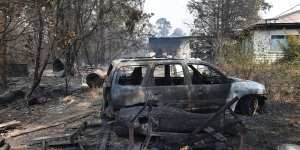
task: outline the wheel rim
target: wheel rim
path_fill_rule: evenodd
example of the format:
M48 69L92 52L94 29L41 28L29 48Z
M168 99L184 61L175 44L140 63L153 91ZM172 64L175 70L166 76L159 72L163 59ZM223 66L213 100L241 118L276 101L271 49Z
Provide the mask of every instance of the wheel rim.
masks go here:
M249 105L250 108L249 109L251 114L249 114L253 116L257 113L259 106L258 99L256 97L252 97L250 101L250 107Z

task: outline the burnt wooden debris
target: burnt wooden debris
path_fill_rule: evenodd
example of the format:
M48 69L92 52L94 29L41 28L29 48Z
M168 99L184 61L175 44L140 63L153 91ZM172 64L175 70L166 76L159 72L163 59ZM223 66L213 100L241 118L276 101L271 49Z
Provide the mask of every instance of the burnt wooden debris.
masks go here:
M8 77L28 77L29 73L28 66L27 64L8 64L8 68L7 66L8 72Z
M111 132L110 128L107 126L111 123L109 122L95 121L85 121L87 122L83 122L77 129L69 134L64 134L52 136L45 136L36 138L32 140L31 141L30 145L40 144L42 145L42 149L55 148L61 148L61 149L73 147L77 148L81 150L85 150L86 144L84 139L81 139L81 137L87 129L91 129L95 128L104 127L102 126L108 127L102 139L100 150L109 150L109 144Z
M12 129L16 128L16 127L21 125L21 122L19 121L14 120L12 121L11 121L3 123L0 124L0 133L6 132L6 130Z
M217 147L227 149L231 149L227 142L228 140L224 133L226 133L227 126L235 126L239 124L243 127L242 123L238 117L233 111L229 111L232 116L232 119L224 119L225 111L230 110L230 106L239 100L238 97L232 101L227 103L216 112L208 114L191 113L179 108L163 106L156 106L154 107L146 103L146 106L138 106L121 109L117 115L117 126L123 126L123 128L117 128L116 133L122 136L129 135L129 141L130 149L135 149L132 147L133 139L133 135L143 134L146 137L142 145L142 149L146 149L155 138L164 139L165 144L177 145L182 148L191 146L195 146L199 148L199 141L202 148L211 148L215 149ZM212 147L211 143L216 143Z
M16 90L14 91L10 91L5 93L1 95L0 96L0 105L5 105L13 102L19 99L21 99L25 97L25 92L20 90Z
M6 143L6 140L0 136L0 150L10 150L11 148L10 144Z
M103 84L106 77L106 71L103 69L98 69L93 72L88 74L86 78L86 82L89 87L92 88L97 88L102 87Z

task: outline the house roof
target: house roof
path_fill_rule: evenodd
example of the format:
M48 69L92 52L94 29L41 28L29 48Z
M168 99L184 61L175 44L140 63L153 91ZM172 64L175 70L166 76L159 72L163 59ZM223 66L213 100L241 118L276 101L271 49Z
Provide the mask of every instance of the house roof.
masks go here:
M251 25L247 28L248 30L265 29L265 30L270 29L284 29L282 28L289 29L300 29L300 9L296 10L287 12L278 16L273 18L265 19L261 20L256 23Z

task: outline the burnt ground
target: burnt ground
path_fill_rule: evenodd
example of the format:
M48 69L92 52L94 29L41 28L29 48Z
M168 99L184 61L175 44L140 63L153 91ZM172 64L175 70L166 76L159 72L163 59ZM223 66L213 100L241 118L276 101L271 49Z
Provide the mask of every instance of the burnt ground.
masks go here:
M35 140L40 137L59 136L73 133L86 121L100 121L102 98L101 88L92 90L84 87L80 87L80 78L73 83L74 90L70 96L64 97L59 91L50 98L47 98L45 104L28 106L24 100L19 100L7 106L0 106L0 123L16 120L21 121L21 125L15 129L8 130L7 132L1 134L11 145L13 150L37 150L41 149L41 142ZM292 144L300 144L300 100L276 102L269 100L266 113L257 115L253 117L241 117L248 129L245 140L247 150L271 150L281 144L291 143ZM115 132L110 132L110 126L97 126L99 127L90 128L84 131L81 137L85 149L111 149L120 150L128 148L128 140L117 136ZM51 77L45 77L41 85L48 88L45 90L56 89L63 89L63 79ZM13 87L25 86L29 83L29 79L14 79ZM234 149L238 149L239 137L229 139L231 143L235 143ZM24 133L26 130L42 128L47 126L48 128L38 130L34 132ZM59 147L51 149L78 149L78 147L65 148ZM103 146L105 140L109 142ZM55 124L57 126L48 127Z

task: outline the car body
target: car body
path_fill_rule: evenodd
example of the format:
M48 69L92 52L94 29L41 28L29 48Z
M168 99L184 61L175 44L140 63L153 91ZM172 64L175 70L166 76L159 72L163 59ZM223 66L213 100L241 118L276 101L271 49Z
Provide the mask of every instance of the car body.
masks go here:
M189 112L208 113L215 111L236 97L240 99L236 104L232 105L232 110L242 114L247 114L251 115L257 112L263 108L266 99L265 96L265 86L256 82L229 77L228 77L220 71L214 66L206 62L195 59L176 59L154 58L138 58L134 59L120 59L113 61L109 68L106 79L103 86L105 103L105 108L116 111L122 108L143 105L147 102L151 102L153 105L160 106L167 106L181 108Z

